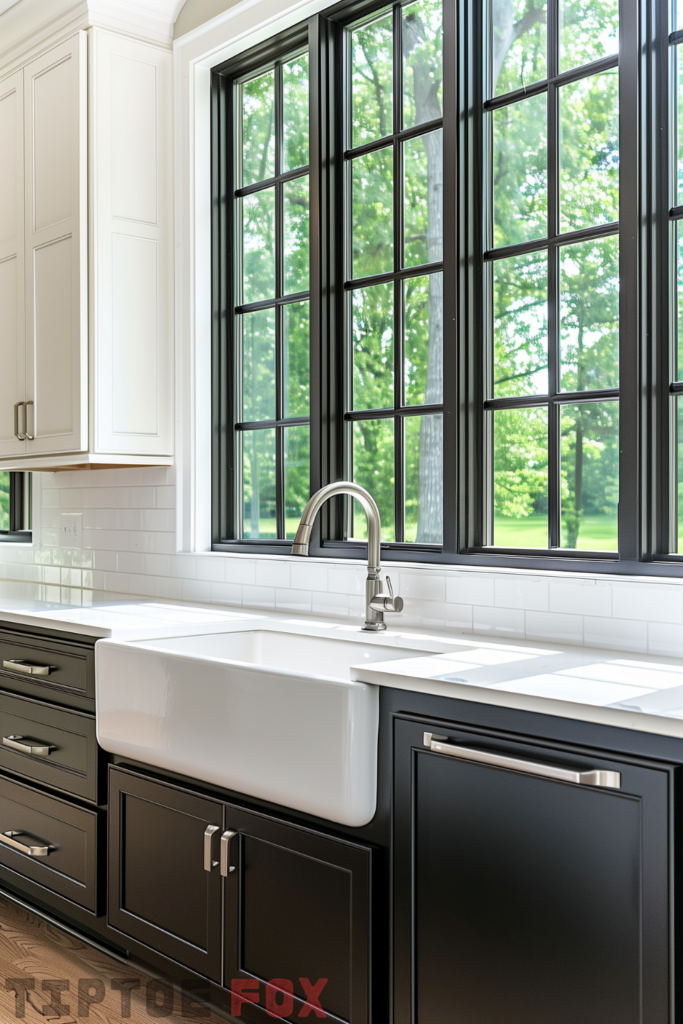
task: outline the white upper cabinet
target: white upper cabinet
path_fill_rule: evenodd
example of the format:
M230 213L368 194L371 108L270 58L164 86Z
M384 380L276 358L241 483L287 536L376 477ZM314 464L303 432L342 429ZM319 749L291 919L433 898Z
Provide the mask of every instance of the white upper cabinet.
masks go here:
M115 465L169 464L173 451L173 282L171 104L171 54L168 49L95 28L76 33L0 83L0 451L0 469L45 469Z
M24 68L25 167L26 408L27 455L84 451L88 448L87 375L87 35L83 31Z
M24 169L23 148L23 74L21 71L0 82L0 458L24 455L26 446L19 421L19 404L25 400L24 230L23 179Z

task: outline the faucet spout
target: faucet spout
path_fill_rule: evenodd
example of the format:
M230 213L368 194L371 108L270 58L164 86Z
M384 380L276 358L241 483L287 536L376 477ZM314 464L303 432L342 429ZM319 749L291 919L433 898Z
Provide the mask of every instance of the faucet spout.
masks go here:
M310 499L304 509L292 546L292 555L308 555L311 533L315 518L322 505L330 498L344 493L358 499L366 512L368 528L368 566L379 571L380 563L380 537L381 531L379 510L375 501L369 492L359 485L352 482L339 481L325 486L316 492Z
M367 521L368 574L366 581L366 620L363 629L370 631L380 631L386 629L384 618L384 611L401 612L403 605L402 598L394 597L388 576L389 596L383 594L380 573L380 551L381 529L380 515L377 504L369 492L354 482L339 481L325 486L319 490L312 496L304 509L292 546L292 554L306 556L309 552L310 539L315 517L326 500L337 495L346 494L358 500L366 511Z

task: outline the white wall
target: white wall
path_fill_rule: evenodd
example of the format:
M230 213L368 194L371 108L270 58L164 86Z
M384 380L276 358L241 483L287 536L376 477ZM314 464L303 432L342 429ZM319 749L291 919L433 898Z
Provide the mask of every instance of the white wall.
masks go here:
M0 579L6 580L1 592L13 596L80 604L139 596L348 617L360 623L364 608L364 567L347 561L260 556L176 553L174 469L153 468L35 475L34 546L0 546ZM524 639L618 648L627 651L683 656L683 581L463 568L446 569L404 564L390 568L395 590L405 598L405 613L390 620L398 626L478 633L510 639ZM61 512L82 512L82 549L60 547Z

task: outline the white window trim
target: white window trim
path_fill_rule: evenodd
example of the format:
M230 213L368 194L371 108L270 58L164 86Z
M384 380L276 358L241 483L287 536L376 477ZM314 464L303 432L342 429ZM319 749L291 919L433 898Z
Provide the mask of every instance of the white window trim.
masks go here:
M174 51L176 274L176 422L177 550L187 552L211 551L211 294L210 68L330 6L330 0L244 0L227 11L175 41Z

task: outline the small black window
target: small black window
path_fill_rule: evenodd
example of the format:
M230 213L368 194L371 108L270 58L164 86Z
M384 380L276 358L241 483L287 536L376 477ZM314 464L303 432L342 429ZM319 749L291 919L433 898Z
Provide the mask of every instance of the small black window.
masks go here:
M12 472L0 472L0 542L9 541L17 541L26 542L31 540L30 510L31 506L31 474Z

